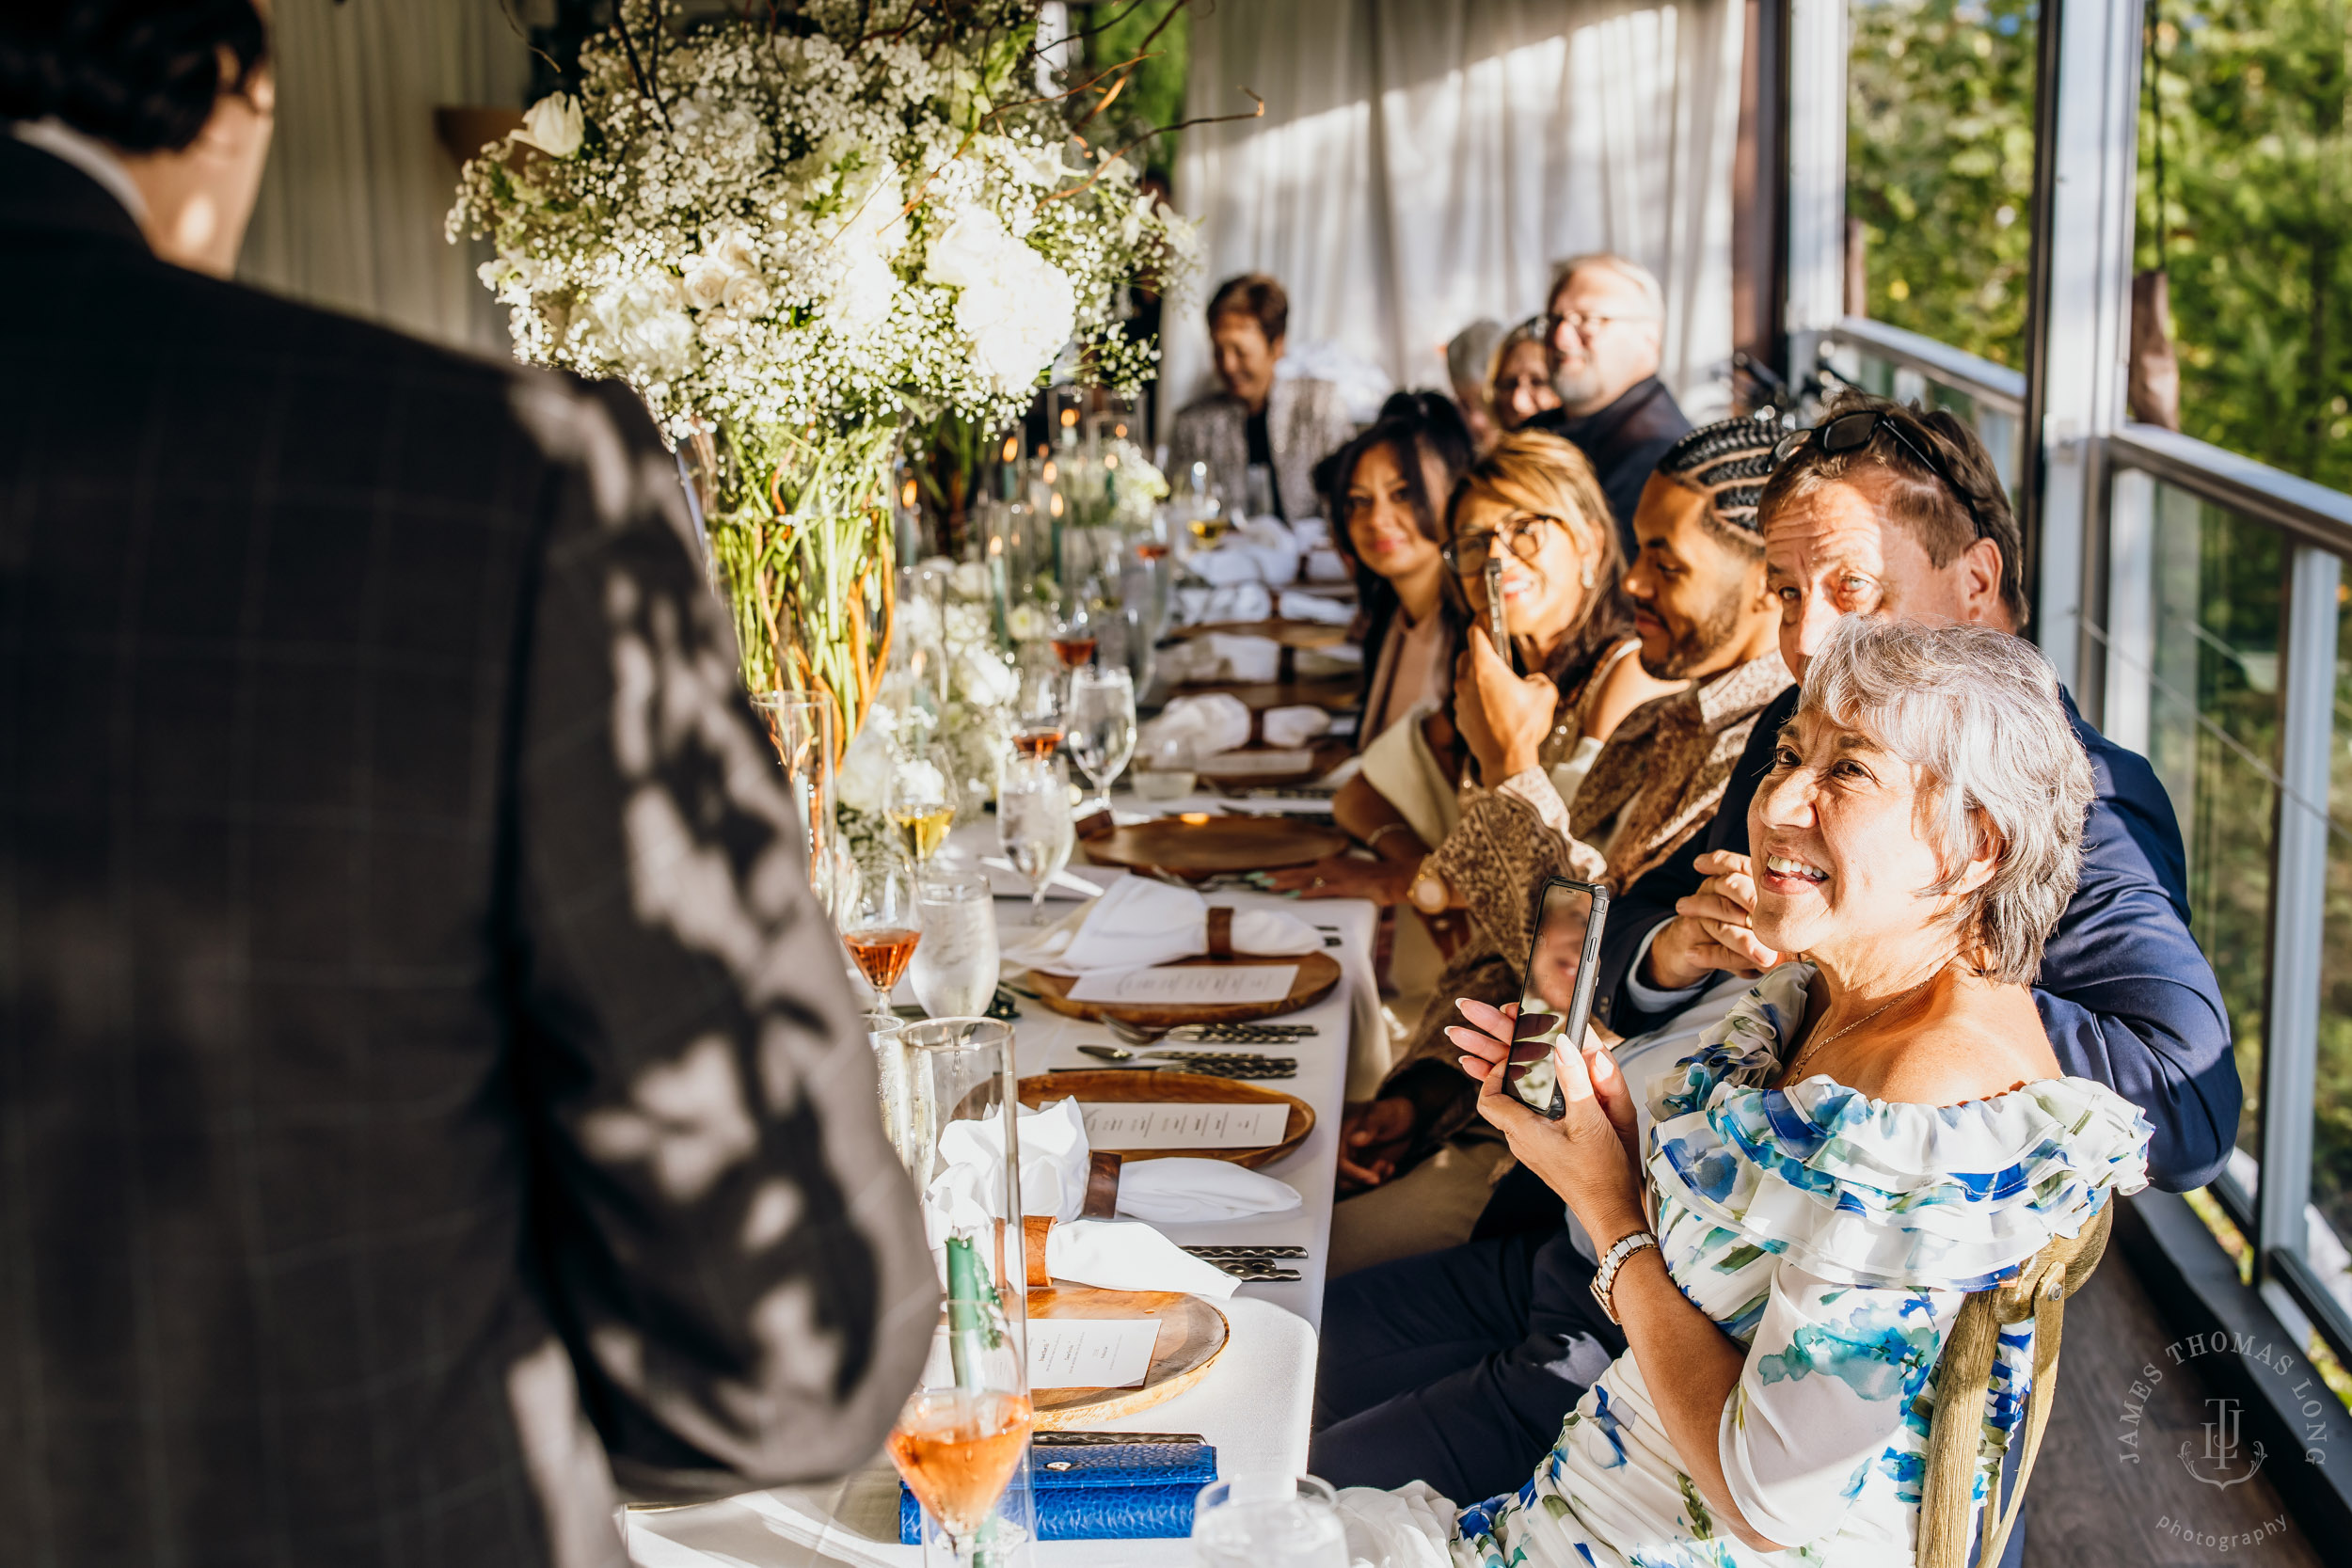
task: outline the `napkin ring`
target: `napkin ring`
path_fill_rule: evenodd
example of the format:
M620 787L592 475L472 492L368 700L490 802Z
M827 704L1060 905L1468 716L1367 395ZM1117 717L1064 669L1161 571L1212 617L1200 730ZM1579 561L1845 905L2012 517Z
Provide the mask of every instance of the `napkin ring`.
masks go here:
M1107 1219L1116 1218L1117 1196L1123 1156L1114 1151L1095 1150L1090 1155L1086 1193L1081 1211L1080 1218ZM1047 1289L1053 1284L1047 1262L1047 1237L1056 1221L1052 1216L1024 1216L1024 1255L1025 1284L1032 1289Z

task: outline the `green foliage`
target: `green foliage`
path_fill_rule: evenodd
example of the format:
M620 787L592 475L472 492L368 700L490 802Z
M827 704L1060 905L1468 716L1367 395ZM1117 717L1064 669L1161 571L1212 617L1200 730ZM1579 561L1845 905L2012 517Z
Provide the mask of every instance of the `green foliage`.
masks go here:
M2352 421L2344 394L2352 376L2352 136L2347 136L2346 55L2352 49L2352 8L2342 0L2163 0L2154 32L2153 94L2142 100L2137 262L2168 269L2182 368L2182 424L2185 432L2336 487L2352 489ZM2156 171L2160 135L2164 175L2162 213L2158 213Z
M2027 0L1857 0L1850 14L1847 211L1862 224L1867 255L1868 314L2002 364L2023 366L2028 284L2033 146L2032 116L2038 7Z
M1089 138L1117 148L1182 119L1189 53L1189 0L1103 0L1087 11L1073 10L1078 30L1101 27L1085 40L1088 75L1149 54L1134 67L1122 90L1096 122L1103 135L1090 128ZM1136 147L1128 156L1149 174L1171 180L1181 134L1156 135Z

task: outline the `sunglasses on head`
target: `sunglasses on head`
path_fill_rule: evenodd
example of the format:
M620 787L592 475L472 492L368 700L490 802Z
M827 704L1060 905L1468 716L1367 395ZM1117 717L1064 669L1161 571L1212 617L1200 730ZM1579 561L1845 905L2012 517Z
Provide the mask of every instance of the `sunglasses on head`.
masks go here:
M1931 444L1913 436L1901 420L1880 409L1862 409L1839 415L1820 424L1782 437L1773 450L1775 466L1785 463L1809 441L1826 455L1842 455L1866 448L1883 428L1904 452L1936 477L1963 504L1980 539L1986 536L1985 523L1973 499Z

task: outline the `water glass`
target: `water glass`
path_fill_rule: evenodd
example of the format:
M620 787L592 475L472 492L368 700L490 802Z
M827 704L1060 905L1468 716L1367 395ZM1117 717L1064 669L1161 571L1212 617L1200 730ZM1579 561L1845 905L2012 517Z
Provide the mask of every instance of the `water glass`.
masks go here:
M1104 807L1108 807L1107 789L1131 759L1136 741L1136 717L1134 687L1127 670L1116 668L1081 669L1073 673L1065 730L1065 746L1093 784Z
M1016 871L1030 885L1032 900L1031 925L1041 923L1041 907L1045 890L1069 861L1075 840L1067 766L1060 755L1035 757L1016 754L1006 759L998 783L998 820L1000 844Z
M1140 750L1130 782L1137 797L1151 805L1166 805L1193 794L1197 784L1197 759L1190 742L1179 736L1166 736Z
M984 1015L993 998L999 974L999 952L993 895L983 877L934 877L917 883L916 899L921 939L909 975L918 1001L932 1017Z
M1192 1538L1197 1561L1204 1568L1348 1568L1350 1558L1333 1488L1316 1477L1245 1476L1210 1483L1198 1494Z

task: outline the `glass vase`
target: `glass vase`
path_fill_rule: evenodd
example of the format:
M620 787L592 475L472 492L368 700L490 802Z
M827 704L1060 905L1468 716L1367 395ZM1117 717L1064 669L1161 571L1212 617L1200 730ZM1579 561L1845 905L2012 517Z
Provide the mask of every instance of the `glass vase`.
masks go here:
M843 895L855 887L855 865L838 828L833 704L803 692L777 690L755 696L751 701L767 727L786 774L803 839L811 884L818 903L829 918L838 919Z

